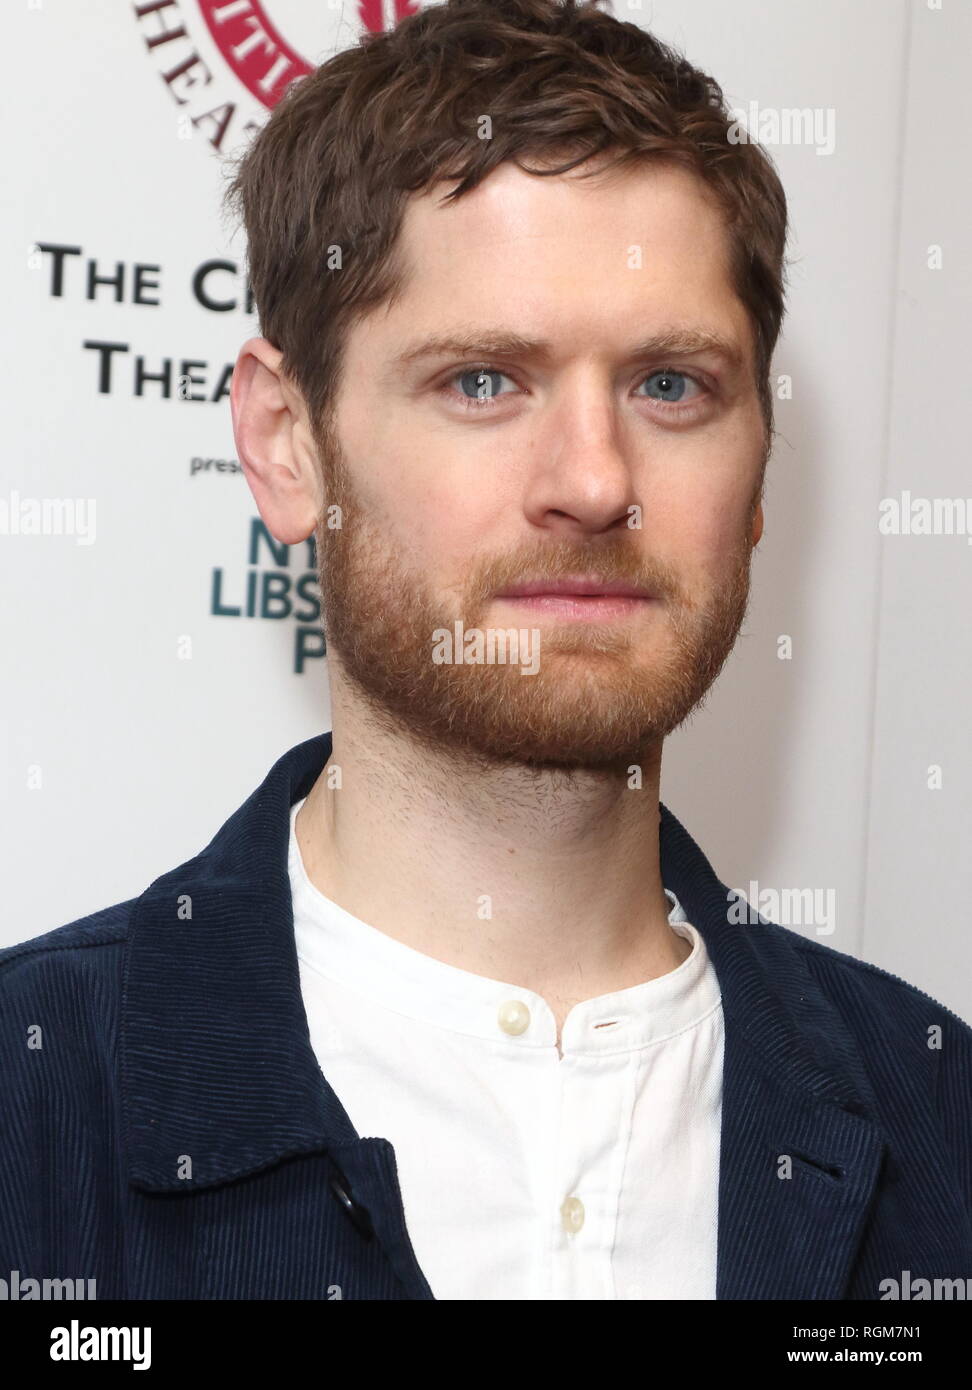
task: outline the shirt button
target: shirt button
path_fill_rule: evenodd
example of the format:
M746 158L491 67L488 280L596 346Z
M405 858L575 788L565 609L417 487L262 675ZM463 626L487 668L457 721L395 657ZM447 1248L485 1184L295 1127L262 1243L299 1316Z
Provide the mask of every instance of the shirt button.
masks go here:
M530 1021L530 1011L522 1001L516 1000L508 1000L501 1005L498 1012L498 1022L501 1029L509 1035L520 1035L528 1028Z
M571 1234L579 1231L583 1225L585 1217L585 1212L583 1204L579 1198L569 1197L563 1203L561 1209L561 1217L564 1230Z

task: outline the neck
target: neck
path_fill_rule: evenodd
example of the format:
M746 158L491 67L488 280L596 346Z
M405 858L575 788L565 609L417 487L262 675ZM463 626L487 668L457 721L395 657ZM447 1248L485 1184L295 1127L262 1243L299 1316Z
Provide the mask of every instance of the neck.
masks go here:
M670 905L661 884L659 853L659 787L661 747L641 763L642 785L633 790L625 777L586 772L535 771L519 767L475 768L444 749L430 750L369 714L332 687L333 753L297 816L297 839L308 877L315 887L351 914L413 948L455 967L541 993L561 1019L574 1003L634 985L674 970L688 955L690 947L668 924Z

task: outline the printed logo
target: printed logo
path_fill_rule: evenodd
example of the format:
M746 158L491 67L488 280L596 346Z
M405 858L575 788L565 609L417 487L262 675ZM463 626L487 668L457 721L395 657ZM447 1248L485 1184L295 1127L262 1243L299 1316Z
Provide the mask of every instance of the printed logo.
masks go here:
M365 32L383 32L423 7L415 0L332 0L313 6L299 0L138 0L132 9L149 54L175 105L180 138L204 138L222 155L247 142L289 87L335 53L354 45Z

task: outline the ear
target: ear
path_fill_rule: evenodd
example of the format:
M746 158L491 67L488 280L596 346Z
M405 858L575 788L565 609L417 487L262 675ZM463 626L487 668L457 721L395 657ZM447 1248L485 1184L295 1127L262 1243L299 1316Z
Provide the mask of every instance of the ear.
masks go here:
M757 507L754 519L753 528L753 547L758 544L763 532L763 528L764 520L762 503L760 502Z
M313 533L323 502L319 468L304 401L282 369L282 353L264 338L253 338L244 343L238 354L231 385L231 409L237 454L262 519L273 537L287 544L297 544Z

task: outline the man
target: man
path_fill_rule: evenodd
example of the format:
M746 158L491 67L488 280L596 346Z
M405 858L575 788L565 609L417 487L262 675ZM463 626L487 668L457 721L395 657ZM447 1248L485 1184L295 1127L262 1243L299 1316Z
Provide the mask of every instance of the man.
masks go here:
M231 402L239 457L265 525L288 544L316 535L328 646L333 732L289 751L198 857L162 876L140 896L4 953L0 1266L97 1278L99 1297L466 1299L881 1299L901 1279L972 1276L972 1029L932 999L889 974L767 922L740 926L734 899L659 796L662 743L711 689L743 622L773 423L768 366L781 323L785 199L759 147L731 143L719 89L641 30L595 10L537 0L449 0L326 64L289 93L243 160L231 191L243 213L263 334L240 349Z

